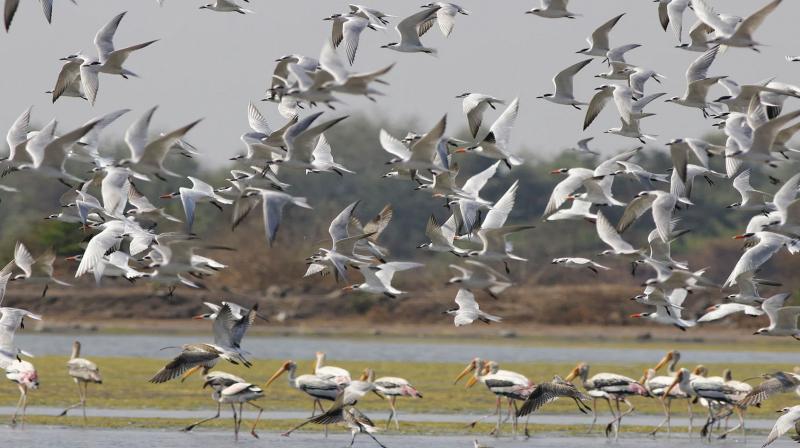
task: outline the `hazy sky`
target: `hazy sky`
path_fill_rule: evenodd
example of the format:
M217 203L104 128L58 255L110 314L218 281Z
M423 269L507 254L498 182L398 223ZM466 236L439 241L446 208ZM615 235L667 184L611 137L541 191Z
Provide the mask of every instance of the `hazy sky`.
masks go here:
M166 0L164 8L149 0L80 0L78 7L65 0L55 0L53 25L46 25L38 2L22 1L10 33L0 35L0 53L4 68L0 84L0 128L4 131L27 106L34 105L34 120L40 124L56 116L64 129L119 108L132 108L133 112L117 121L105 135L120 135L132 120L153 104L161 105L153 121L158 129L177 127L202 116L206 120L189 134L190 140L215 162L243 149L238 136L247 130L246 102L261 99L277 57L291 52L316 56L330 32L330 23L320 20L332 13L345 11L347 2L326 0L252 0L249 5L257 14L245 16L197 9L204 0ZM438 58L423 54L399 54L379 46L398 39L394 30L363 33L354 71L369 71L397 61L396 67L385 78L391 85L382 87L386 95L375 106L365 98L342 96L347 103L331 114L358 112L405 119L411 116L431 125L445 112L449 115L452 132L466 125L456 95L465 91L478 91L506 99L520 96L521 110L511 143L528 147L547 155L583 137L597 136L595 146L610 150L637 142L601 132L620 124L615 111L606 109L587 132L581 132L583 112L534 98L552 89L551 77L561 69L585 57L574 52L585 46L585 37L607 19L627 11L612 33L612 46L639 42L643 47L628 53L628 62L656 70L669 78L661 85L648 83L648 91L680 95L685 87L684 70L698 54L674 48L676 37L659 28L655 3L649 0L572 0L570 9L583 15L577 19L544 19L522 13L539 3L535 0L458 0L472 15L458 17L453 35L446 39L434 28L422 40L439 51ZM62 98L54 106L43 92L52 88L61 64L59 58L79 50L96 53L92 41L97 29L122 10L129 11L119 28L114 42L118 48L157 38L162 40L130 57L127 66L142 77L128 80L103 74L96 106L75 98ZM787 63L783 56L800 52L797 27L800 1L785 1L755 35L766 44L761 53L735 48L717 58L709 74L725 74L741 83L753 83L769 77L800 85L800 63ZM700 135L710 127L699 112L658 100L648 110L659 115L643 121L643 131L659 135L659 145L672 138ZM587 101L600 81L592 76L607 69L599 60L588 65L576 78L576 97ZM424 1L362 0L370 5L400 17L415 13ZM720 11L745 16L761 6L766 0L711 0ZM258 104L275 129L283 122L272 103ZM696 18L686 11L684 40ZM724 91L717 86L710 96L722 95ZM485 119L491 123L498 111Z

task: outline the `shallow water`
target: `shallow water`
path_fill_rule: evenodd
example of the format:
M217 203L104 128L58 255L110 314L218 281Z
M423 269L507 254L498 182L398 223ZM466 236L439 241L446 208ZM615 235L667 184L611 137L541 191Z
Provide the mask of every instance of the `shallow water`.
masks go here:
M157 418L198 420L212 416L216 410L210 408L203 410L170 410L148 409L94 409L89 407L86 414L91 417L126 418ZM403 413L401 407L399 420L411 422L461 423L467 424L482 416L478 414ZM530 423L535 424L578 425L591 423L591 416L552 414L536 414L531 416ZM301 411L265 411L262 415L262 420L303 420L309 416L309 412ZM646 426L656 426L663 420L661 415L635 415L625 416L623 430L625 425ZM28 415L44 415L55 416L61 414L62 408L30 406L27 411ZM773 426L775 420L759 419L748 419L745 426L749 429L768 430ZM367 415L376 422L384 422L388 417L388 412L378 412L370 411ZM672 427L684 427L688 425L688 418L676 416L672 418ZM609 419L609 414L601 408L598 421L604 425ZM0 407L0 415L12 415L14 407ZM230 409L224 407L220 418L231 418ZM696 418L694 423L696 427L703 424L704 415ZM255 418L255 412L245 411L245 418Z
M246 431L241 434L240 442L234 443L232 433L217 430L209 431L198 430L189 434L167 430L83 429L43 426L30 426L23 430L0 427L0 438L5 446L12 446L16 448L39 447L77 448L94 447L137 448L155 446L196 448L200 446L223 447L260 447L264 446L294 448L340 448L349 445L350 436L339 432L333 433L325 440L321 434L297 433L288 438L266 432L260 433L260 439L254 439ZM624 448L662 448L703 446L696 438L691 440L681 437L655 439L637 436L623 437L617 442L607 441L599 436L576 437L553 434L538 434L528 440L495 439L488 437L478 437L482 444L496 448L528 448L534 446L538 448L596 448L600 445ZM410 436L377 434L378 439L389 448L471 448L474 436ZM765 436L752 436L744 443L740 440L715 442L709 446L727 448L760 447ZM364 435L358 435L355 447L378 447L375 443ZM797 445L787 438L770 445L777 448L786 448Z
M651 362L663 357L663 350L655 349L554 347L441 342L364 340L312 337L249 337L244 340L243 348L251 353L251 359L311 359L316 351L325 351L331 360L438 362L463 362L476 356L510 362L558 362L571 363L580 361L593 362L632 363ZM73 339L80 339L83 343L86 356L121 356L163 358L174 356L174 350L159 350L164 347L181 345L186 343L210 341L210 336L184 335L131 335L32 333L19 332L15 340L18 346L36 355L69 355ZM681 354L683 363L791 363L800 364L800 355L783 352L741 351L683 350Z

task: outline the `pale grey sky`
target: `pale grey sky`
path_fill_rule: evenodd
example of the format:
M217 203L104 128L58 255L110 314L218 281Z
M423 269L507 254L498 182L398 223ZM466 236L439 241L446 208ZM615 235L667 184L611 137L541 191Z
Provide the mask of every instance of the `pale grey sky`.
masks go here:
M197 9L205 0L166 0L164 8L149 0L80 0L78 7L65 0L55 0L53 25L46 25L38 2L22 1L10 33L0 35L0 54L4 67L1 86L0 127L4 131L24 108L34 104L34 119L38 124L57 116L64 129L119 108L134 109L110 128L105 136L121 135L129 123L149 106L161 105L154 119L156 128L176 127L203 116L206 120L190 133L190 139L215 162L243 149L237 137L247 130L246 102L260 99L270 78L275 58L291 52L317 56L331 26L321 18L346 9L347 2L326 0L252 0L249 5L257 14L245 16ZM657 23L656 4L649 0L572 0L570 9L583 15L575 20L550 20L523 14L525 10L538 5L538 0L457 0L473 14L458 17L454 32L447 40L434 28L422 40L439 51L438 58L422 54L401 54L379 47L398 38L393 30L363 33L354 71L369 71L397 61L396 67L385 78L389 83L377 105L358 97L342 97L346 102L336 113L380 114L401 119L417 116L422 123L431 123L445 112L449 115L452 132L466 124L455 96L464 91L478 91L506 99L520 96L521 110L511 143L549 155L583 137L597 136L595 147L609 150L631 145L636 141L601 133L604 129L620 125L614 111L605 111L586 133L581 131L583 112L535 99L553 88L550 80L557 71L585 57L574 52L585 46L584 38L597 26L621 12L627 12L612 33L612 46L634 42L644 46L629 53L628 62L656 70L669 78L661 85L650 83L647 91L680 95L685 87L684 72L689 63L700 54L674 48L676 39L672 32L663 32ZM142 77L134 80L102 75L98 100L94 107L81 100L62 98L54 106L43 92L52 88L61 64L59 58L79 50L95 52L92 40L97 29L122 10L129 10L114 39L118 48L156 38L162 40L130 57L127 65ZM784 55L800 53L796 20L800 17L800 0L785 1L755 35L766 45L761 53L735 48L717 58L709 73L729 75L739 83L753 83L772 76L785 82L800 83L800 63L785 62ZM659 115L643 121L643 131L659 135L658 145L672 138L702 135L711 125L698 112L658 100L648 110ZM586 67L576 78L576 96L587 101L600 81L592 76L606 70L599 60ZM417 11L423 0L362 0L370 6L404 17ZM745 16L760 7L766 0L710 0L721 11ZM284 122L271 103L258 103L274 128ZM686 11L684 35L695 21L693 13ZM712 96L723 95L722 87L715 87ZM499 111L484 119L490 124Z

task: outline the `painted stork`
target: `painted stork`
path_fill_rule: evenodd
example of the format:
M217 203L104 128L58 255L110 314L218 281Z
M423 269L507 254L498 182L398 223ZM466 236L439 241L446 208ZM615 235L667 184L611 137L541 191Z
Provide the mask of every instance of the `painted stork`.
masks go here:
M203 388L210 387L215 391L224 389L237 383L245 383L246 381L242 378L226 372L220 371L211 371L205 375ZM188 426L183 429L184 432L189 432L197 426L208 421L219 418L221 410L222 403L212 395L212 397L217 403L217 410L216 415L211 417L200 420Z
M512 420L513 433L516 434L517 426L515 400L524 400L530 393L535 385L526 377L518 373L504 370L500 370L496 362L487 362L475 357L456 378L455 383L468 374L474 372L464 387L468 388L479 382L483 383L496 397L496 407L494 412L478 419L469 425L473 427L480 421L494 415L498 417L497 423L490 435L499 436L502 421L501 402L502 396L508 399L508 413Z
M367 393L375 391L374 374L373 369L367 369L365 372L368 379L351 381L339 394L330 409L324 413L310 418L281 434L286 437L296 430L308 424L319 424L326 425L344 422L353 432L353 437L350 447L354 442L355 436L360 433L367 434L381 446L385 448L372 434L376 429L374 423L354 407Z
M689 424L688 427L688 434L692 434L693 424L693 410L691 397L677 389L673 389L669 394L666 394L666 390L673 382L677 373L677 365L680 360L680 353L674 350L669 352L661 359L657 365L652 368L645 371L640 383L644 385L652 397L659 398L665 414L665 419L650 433L653 437L666 423L668 434L671 434L671 404L673 399L687 399ZM668 371L669 375L661 376L656 376L657 373L664 365L668 365Z
M606 427L605 433L607 437L613 428L615 440L618 439L619 429L623 417L632 413L635 409L634 405L626 398L631 395L650 396L645 387L633 379L619 374L602 372L594 375L590 379L588 375L590 367L587 363L579 363L564 380L571 381L577 377L581 379L582 384L587 393L593 400L593 420L589 432L593 427L597 419L596 408L596 399L605 399L614 418ZM620 408L620 402L624 402L629 408L623 413ZM611 406L611 401L615 401L616 409L616 414Z
M707 421L702 430L701 435L710 439L712 425L722 417L720 411L715 415L714 410L730 405L739 418L740 424L719 436L723 438L728 434L740 428L744 431L744 409L735 404L748 393L736 388L737 384L730 384L719 377L711 377L707 378L698 374L693 377L688 369L682 368L678 372L673 382L666 390L666 394L671 393L672 389L677 388L683 393L689 396L705 400L708 405L708 416Z
M87 421L86 412L86 401L88 393L88 383L102 384L102 378L98 366L92 361L80 357L81 344L77 340L73 342L71 358L67 363L69 377L70 375L78 386L80 401L67 407L59 416L66 416L68 411L77 407L82 407L84 420L84 425Z
M323 414L325 410L321 404L321 400L334 401L344 387L331 380L321 378L315 375L307 374L296 376L297 365L294 361L290 360L284 363L265 383L265 388L269 387L283 372L288 372L288 380L290 387L303 392L312 397L314 400L312 412L312 417L316 414L317 406Z
M15 426L17 422L17 415L21 412L21 426L24 427L24 419L26 414L28 391L38 389L39 386L38 375L36 370L32 363L22 360L14 360L5 370L7 379L17 384L20 392L20 397L11 421L11 425Z
M320 378L333 381L340 385L345 386L351 382L351 377L350 372L345 369L338 367L325 365L326 354L323 352L316 352L316 360L314 374Z
M406 379L397 377L381 377L374 381L376 391L385 397L388 397L390 408L390 414L386 424L386 429L388 429L393 419L394 419L396 429L399 430L399 422L396 407L396 401L398 397L403 397L422 398L422 394Z

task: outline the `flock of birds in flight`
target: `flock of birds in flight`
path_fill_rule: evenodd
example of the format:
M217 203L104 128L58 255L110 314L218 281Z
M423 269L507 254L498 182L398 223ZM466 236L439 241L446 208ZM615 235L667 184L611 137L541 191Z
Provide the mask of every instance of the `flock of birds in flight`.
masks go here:
M658 16L664 30L673 29L680 49L700 54L686 71L686 91L665 101L700 112L727 136L723 145L696 138L676 138L667 143L673 167L666 174L653 172L633 162L642 146L605 159L593 169L578 167L554 169L553 174L565 176L553 190L543 215L546 221L586 220L595 224L597 237L610 248L599 255L649 267L655 272L634 300L655 310L631 315L684 329L739 313L770 318L757 335L800 337L797 322L800 307L786 305L789 293L761 297L759 288L781 283L756 277L760 268L781 251L800 252L800 172L785 180L769 175L771 184L781 184L773 194L752 187L751 175L795 164L798 152L789 142L800 127L800 110L783 112L784 100L800 97L800 88L770 78L755 84L739 84L726 75L713 74L713 62L726 51L760 50L754 33L783 0L772 0L746 18L716 12L707 0L658 0ZM198 151L184 138L201 120L153 137L148 130L157 107L147 110L130 124L123 138L130 153L120 159L102 151L102 130L130 111L122 109L94 119L77 128L58 133L56 118L37 131L30 128L32 108L24 111L7 132L8 153L1 174L57 180L68 187L51 219L79 224L95 232L81 254L69 258L79 263L74 277L92 274L99 285L104 276L154 282L172 291L179 285L202 288L202 280L227 266L197 251L220 249L203 243L192 231L197 204L233 207L233 227L261 206L267 242L274 243L286 205L312 209L307 199L286 193L290 186L279 179L281 169L344 175L354 173L335 159L325 133L348 117L308 109L324 105L333 111L340 95L358 95L376 101L394 64L367 72L351 72L360 42L369 30L385 30L395 16L360 5L349 5L349 12L328 16L333 29L318 58L293 53L278 59L265 96L288 121L275 131L252 102L246 110L251 131L240 136L248 151L236 158L228 186L215 187L200 179L171 171L165 164L173 154L191 157ZM415 189L443 199L453 214L441 224L432 214L425 231L430 240L419 248L454 255L464 262L450 266L459 273L447 283L459 285L455 308L446 310L457 326L502 321L479 308L476 291L496 298L511 285L509 262L524 262L506 236L535 228L528 223L506 224L520 186L515 180L497 201L481 198L481 191L500 169L513 172L526 158L510 142L521 102L469 91L455 97L461 99L471 141L446 136L446 115L423 134L411 132L401 138L381 129L379 143L391 157L385 177L413 183ZM512 423L559 397L574 399L580 412L597 411L585 401L607 400L614 418L605 431L617 435L622 418L634 410L627 396L642 395L661 399L669 427L671 400L705 403L709 415L703 432L710 437L714 423L736 413L742 426L746 408L800 385L800 375L788 372L765 373L765 382L756 387L724 377L707 377L702 369L675 369L678 357L673 351L639 380L605 372L588 377L589 366L581 363L567 377L536 384L519 374L499 369L497 362L474 359L458 379L473 372L470 385L481 381L497 398L495 434L500 434L501 398L507 398ZM578 54L588 57L558 72L553 79L554 91L536 97L557 104L585 110L584 131L607 106L619 114L621 126L604 131L644 143L655 138L641 131L647 105L665 93L646 93L648 81L661 82L663 75L625 60L638 44L612 46L610 35L624 13L598 26ZM682 317L685 300L693 290L721 288L700 271L670 257L670 244L688 231L680 228L679 211L692 206L691 193L696 177L730 179L741 200L728 206L732 213L753 213L745 231L735 238L746 240L746 248L722 286L740 289L695 321ZM357 200L336 215L329 226L330 243L307 258L307 276L330 274L349 283L348 270L358 270L364 281L343 288L394 298L405 293L391 284L395 274L425 266L418 262L390 261L379 239L393 217L389 204L374 219L363 223L356 217ZM237 436L245 403L261 410L253 401L264 396L263 389L236 376L212 369L219 360L251 366L240 342L259 312L225 301L201 318L213 321L214 343L187 344L150 382L161 383L201 370L218 406L231 404ZM354 433L374 436L375 424L354 406L371 390L389 399L396 426L395 398L422 395L404 378L377 378L369 369L356 381L343 369L324 365L324 354L318 352L315 374L296 376L297 363L287 360L266 385L287 371L290 385L314 398L314 409L323 412L297 426L344 422ZM96 52L66 55L51 94L53 102L69 96L95 104L103 75L136 78L126 60L158 41L153 39L117 50L113 38L126 13L122 11L95 34ZM396 24L399 41L381 46L395 52L437 54L420 39L436 25L446 38L453 32L456 20L470 12L452 3L432 2ZM0 365L21 391L19 406L24 414L28 389L38 387L36 370L12 340L25 319L42 319L38 314L3 306L0 322ZM11 262L0 272L0 302L10 282L34 283L67 285L54 276L55 251L48 251L35 258L21 241ZM185 217L172 216L140 192L136 184L185 177L192 183L160 199L180 198ZM68 367L80 390L80 402L68 408L85 407L88 384L102 382L97 365L80 357L80 344L76 341ZM587 103L574 97L573 79L596 58L608 63L608 71L595 76L605 81ZM648 237L649 251L624 240L623 233L649 212L655 225ZM464 153L495 161L460 184L454 159ZM542 0L542 6L526 12L546 19L577 18L565 0ZM770 443L800 422L800 406L784 409L766 444ZM612 186L618 176L640 181L644 189L627 202L615 197ZM589 258L563 257L552 260L555 265L597 272L612 269ZM200 8L220 12L252 13L230 0L218 0ZM70 164L90 164L93 177L84 180L67 169ZM20 1L5 0L5 27L8 31ZM600 209L623 207L622 217L614 226ZM500 107L504 109L485 133L483 115ZM698 18L683 41L683 21L686 14ZM712 101L708 94L718 83L728 93ZM710 158L719 155L725 162L723 171L712 170ZM576 145L579 152L596 155L585 138ZM41 0L47 21L52 19L52 0ZM162 233L155 231L158 223L184 228ZM656 376L657 370L669 363L670 375ZM579 378L586 394L571 383ZM334 402L326 411L319 400Z

